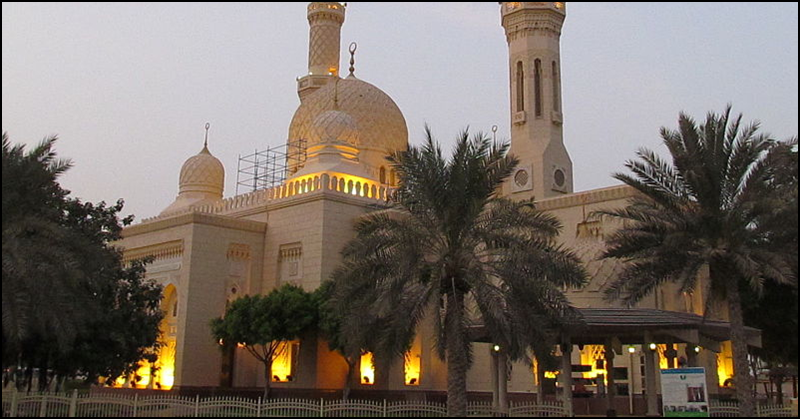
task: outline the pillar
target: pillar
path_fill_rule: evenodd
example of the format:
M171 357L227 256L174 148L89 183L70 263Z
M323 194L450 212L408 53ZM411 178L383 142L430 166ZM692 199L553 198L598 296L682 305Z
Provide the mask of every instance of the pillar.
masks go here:
M607 417L616 417L617 413L615 407L615 403L616 389L614 373L613 374L615 354L613 346L610 342L605 345L604 349L608 385L607 386L606 398L607 404Z
M499 393L498 360L497 352L492 348L490 351L490 366L491 364L490 373L491 378L492 398L492 406L494 411L497 411L499 408Z
M572 384L572 368L571 359L572 347L571 340L568 336L563 339L561 347L562 357L561 361L562 363L561 373L559 377L563 390L562 399L567 416L573 416Z
M498 352L497 360L498 359L497 365L498 375L497 373L498 387L498 401L500 410L503 414L507 414L509 409L508 398L508 356L504 349Z
M646 332L644 342L645 372L647 409L646 414L647 417L659 417L658 406L658 395L656 387L656 380L658 379L659 369L657 357L658 355L657 350L651 350L649 345L654 342L652 335L648 332Z

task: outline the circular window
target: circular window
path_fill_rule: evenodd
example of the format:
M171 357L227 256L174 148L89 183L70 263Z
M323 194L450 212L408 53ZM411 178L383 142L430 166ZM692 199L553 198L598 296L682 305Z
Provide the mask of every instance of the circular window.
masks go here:
M561 169L557 169L554 173L554 179L555 183L558 187L562 187L565 185L566 179L565 174Z
M515 175L514 180L517 186L522 187L526 186L528 183L530 178L528 173L524 170L519 170Z

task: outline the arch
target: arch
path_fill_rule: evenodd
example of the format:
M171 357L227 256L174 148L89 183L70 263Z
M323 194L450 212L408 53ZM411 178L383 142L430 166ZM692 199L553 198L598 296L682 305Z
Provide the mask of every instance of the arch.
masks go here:
M386 184L387 178L386 168L382 166L381 166L379 170L379 179L381 184Z
M536 59L534 62L534 78L535 110L535 114L538 118L542 116L542 63L540 59Z
M522 61L518 61L516 68L516 111L521 112L525 110L524 89L524 70Z
M153 388L167 390L173 386L175 375L175 359L177 344L177 335L178 319L181 314L181 308L179 305L179 294L177 288L174 284L169 284L164 288L161 308L165 315L160 324L161 338L162 345L158 353L158 357L154 365L155 371L152 375L152 384Z

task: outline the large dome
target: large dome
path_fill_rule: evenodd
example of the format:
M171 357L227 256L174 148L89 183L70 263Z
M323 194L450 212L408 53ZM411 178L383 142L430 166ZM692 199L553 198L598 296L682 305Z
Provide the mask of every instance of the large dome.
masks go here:
M336 79L304 99L294 115L289 131L289 141L307 140L307 147L312 147L320 140L320 136L315 134L315 122L323 113L334 110L345 112L353 118L358 128L358 148L360 152L360 159L368 171L375 172L381 165L385 165L384 157L388 153L408 148L408 131L404 116L394 101L385 93L373 85L358 79L352 75L344 79Z

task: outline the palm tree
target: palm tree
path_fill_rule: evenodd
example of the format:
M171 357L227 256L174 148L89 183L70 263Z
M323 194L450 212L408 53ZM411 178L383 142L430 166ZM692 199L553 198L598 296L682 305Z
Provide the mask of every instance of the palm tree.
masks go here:
M481 133L472 137L465 130L459 137L452 157L447 160L427 127L425 144L394 155L390 160L399 175L400 183L393 208L365 215L357 224L357 237L345 247L343 265L334 276L337 292L346 297L362 291L372 297L353 302L366 319L379 319L382 326L375 337L377 356L388 353L401 357L424 315L433 315L437 335L436 344L440 357L448 362L448 413L453 416L466 416L466 374L472 362L470 328L482 323L494 342L503 346L513 360L522 358L531 347L535 353L548 353L552 347L552 327L565 317L576 315L561 290L566 286L581 286L585 281L585 273L575 255L554 244L561 226L556 217L536 211L531 202L514 202L499 196L500 188L519 161L507 154L509 144L494 144Z
M72 165L68 160L58 159L52 149L56 137L47 138L32 150L26 151L23 145L12 145L4 132L2 139L2 239L3 334L4 341L16 346L26 339L36 335L40 337L55 337L64 348L75 335L83 319L75 290L83 279L77 268L76 256L78 243L72 232L60 224L63 201L68 192L60 188L56 180Z
M672 157L671 164L649 149L642 149L637 152L638 159L625 163L632 175L617 173L614 177L642 193L625 208L601 213L623 221L623 227L610 237L604 257L625 259L629 262L624 273L607 289L607 297L633 305L665 283L678 283L681 292L691 293L700 287L699 273L707 267L712 300L727 302L731 328L737 396L744 416L753 416L752 378L749 373L739 283L745 281L754 292L760 292L766 279L786 284L793 276L783 255L766 246L769 233L760 221L770 210L770 198L768 152L775 142L759 132L759 123L743 125L741 115L732 120L730 105L721 116L710 112L704 125L698 126L692 118L684 114L680 114L678 131L661 128L661 136Z

